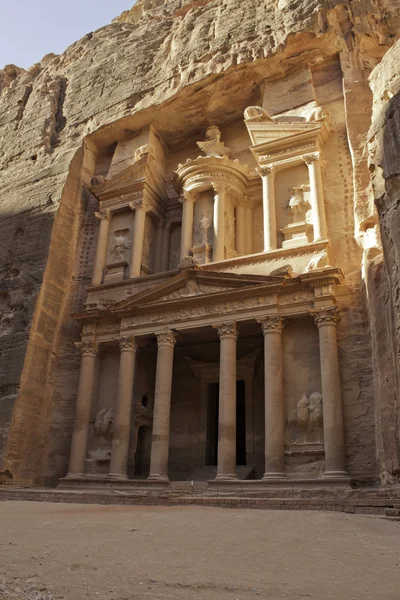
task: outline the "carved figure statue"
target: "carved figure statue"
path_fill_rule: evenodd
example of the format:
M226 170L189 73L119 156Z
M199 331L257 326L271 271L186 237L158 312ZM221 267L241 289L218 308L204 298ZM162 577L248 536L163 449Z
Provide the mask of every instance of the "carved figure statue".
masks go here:
M245 109L244 114L244 119L247 121L268 121L272 122L273 120L265 109L259 106L250 106Z
M226 212L225 214L226 232L226 246L230 248L234 248L235 234L234 232L235 220L234 216L231 214Z
M305 200L304 196L303 187L293 187L293 196L289 199L288 206L293 218L293 223L299 223L304 222L306 218L306 214L310 207L309 203Z
M125 256L126 252L130 247L130 243L127 239L125 235L120 231L115 231L113 240L110 247L110 251L111 255L115 255L115 259L118 261L122 261L125 260Z
M322 394L319 392L312 392L308 398L305 392L304 392L296 407L297 419L297 425L303 432L303 442L313 442L320 441L322 430L323 415L322 404Z
M146 235L144 236L143 245L143 262L148 266L150 266L151 258L151 248L153 241L150 235Z
M195 233L199 235L200 240L200 244L204 244L205 245L209 243L209 233L212 226L212 220L210 216L204 213L203 213L201 218L197 226Z
M108 440L112 439L113 434L114 414L111 408L107 409L105 408L97 414L94 424L93 430L97 437L102 437Z
M211 156L220 157L227 155L229 153L229 149L225 147L225 144L221 140L221 133L218 127L213 125L206 130L205 137L205 141L197 142L197 146L202 150L207 157Z

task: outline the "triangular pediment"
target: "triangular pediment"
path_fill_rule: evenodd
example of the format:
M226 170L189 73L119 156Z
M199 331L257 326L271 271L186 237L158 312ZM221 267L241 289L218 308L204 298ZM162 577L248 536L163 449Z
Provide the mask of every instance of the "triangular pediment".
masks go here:
M285 278L278 276L233 275L228 273L196 270L198 269L186 269L162 283L149 288L114 305L110 311L120 314L142 307L148 309L152 307L161 309L176 303L194 302L212 298L222 300L225 294L231 294L241 290L253 288L257 286L280 285Z

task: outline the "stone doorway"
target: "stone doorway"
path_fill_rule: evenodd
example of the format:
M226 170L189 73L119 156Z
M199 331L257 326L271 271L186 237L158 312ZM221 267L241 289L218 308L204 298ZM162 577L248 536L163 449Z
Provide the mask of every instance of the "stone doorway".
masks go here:
M207 394L207 416L206 447L206 466L216 466L218 453L218 429L219 407L219 382L208 383ZM244 380L238 380L236 386L236 465L247 465L246 456L246 386Z

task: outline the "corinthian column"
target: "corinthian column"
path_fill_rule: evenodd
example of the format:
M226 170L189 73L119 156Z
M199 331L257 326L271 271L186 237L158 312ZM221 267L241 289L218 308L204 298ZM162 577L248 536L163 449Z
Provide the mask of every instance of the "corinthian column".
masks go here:
M236 351L237 335L236 322L213 326L217 329L220 340L220 367L219 390L219 413L218 448L217 479L236 479Z
M135 210L133 230L132 251L130 266L129 277L139 277L141 273L142 256L145 225L146 211L145 206L142 200L130 203L130 207Z
M109 231L110 221L110 211L106 210L100 210L94 214L100 221L100 223L95 260L92 278L92 285L99 285L102 283L107 251Z
M88 432L90 419L94 386L96 359L99 347L97 343L93 341L86 341L75 344L80 348L82 358L76 404L74 425L71 446L69 468L67 477L83 476L85 470L85 462L87 447Z
M307 165L309 173L310 189L310 202L312 209L314 236L314 241L322 239L327 239L327 227L325 209L323 193L321 169L319 157L319 153L313 153L313 154L302 156L302 158Z
M110 476L125 478L127 477L127 470L130 434L133 389L135 362L137 348L134 336L122 337L120 340L120 361L116 408L112 445L110 468Z
M154 407L150 471L148 479L155 480L168 481L168 466L170 423L170 414L172 381L174 348L176 341L176 336L171 330L157 335L158 352L157 359Z
M220 185L213 185L215 194L214 197L214 213L213 220L214 228L213 251L213 261L225 260L225 201L227 189L226 186Z
M280 477L285 477L284 447L285 437L285 411L282 378L283 374L282 362L282 320L280 316L268 316L258 321L262 326L264 336L265 402L265 468L264 479Z
M276 249L277 247L277 232L276 211L275 188L275 171L273 165L260 168L259 172L262 178L263 198L263 220L264 242L264 252Z
M190 256L193 243L193 231L194 209L194 204L196 197L193 193L184 192L184 196L180 200L182 203L182 223L181 236L180 259L181 260L185 257Z
M321 371L323 411L324 444L325 452L325 477L347 476L345 468L345 448L341 393L338 356L336 330L336 326L338 319L338 312L337 307L332 307L313 312L314 319L319 331L319 336Z

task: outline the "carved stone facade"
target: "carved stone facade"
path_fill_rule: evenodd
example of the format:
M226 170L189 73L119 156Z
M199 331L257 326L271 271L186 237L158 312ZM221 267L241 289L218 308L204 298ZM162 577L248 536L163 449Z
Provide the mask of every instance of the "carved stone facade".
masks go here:
M353 43L341 33L345 9L317 1L319 7L304 5L291 26L281 24L266 40L264 29L251 41L235 42L228 61L225 46L207 51L206 66L171 66L157 55L146 76L129 75L129 90L135 78L146 79L143 90L125 97L120 89L116 106L90 112L90 98L83 100L88 112L80 114L65 128L45 133L42 171L31 178L41 184L57 171L57 160L70 155L66 176L53 185L62 195L43 262L47 268L37 289L26 274L20 284L38 298L31 326L19 391L2 466L18 481L71 485L160 485L172 480L210 479L210 485L230 485L238 478L263 481L260 485L342 485L395 481L394 467L383 466L386 444L376 438L375 407L385 403L378 393L379 370L373 358L379 340L370 338L370 305L376 292L364 284L366 264L381 252L375 208L369 200L369 172L362 142L370 123L353 98L369 96L367 76L395 34L375 38L363 7L354 21ZM172 24L186 18L184 8L172 13L173 2L144 9L144 22L164 39L160 24L168 13ZM263 11L262 23L273 23L292 8L276 11L274 3L245 2L251 23ZM17 285L0 297L0 332L12 332L11 296L18 302ZM13 170L17 162L8 148L7 166L37 199L37 191ZM68 53L69 59L52 65L57 70L86 59ZM113 24L123 36L137 27L129 22ZM113 98L113 72L108 71L105 98ZM17 79L0 99L13 98L19 89ZM233 3L223 11L234 11L239 31L240 7ZM267 46L285 30L287 36L272 49ZM42 200L48 212L52 203L50 191ZM74 100L69 96L67 114L74 114ZM11 254L18 246L18 235L10 240ZM184 0L189 23L193 6ZM116 71L122 54L118 40ZM395 434L391 443L391 455L396 454ZM145 67L135 63L137 74Z

